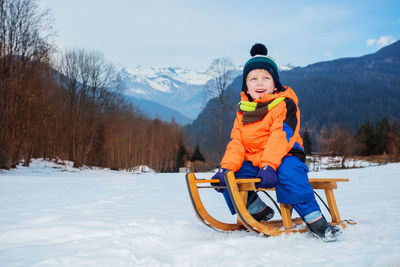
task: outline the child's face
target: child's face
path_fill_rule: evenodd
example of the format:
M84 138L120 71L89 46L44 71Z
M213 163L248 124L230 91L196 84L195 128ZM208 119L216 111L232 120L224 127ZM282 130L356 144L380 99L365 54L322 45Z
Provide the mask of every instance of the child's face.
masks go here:
M248 89L247 93L254 99L257 99L261 97L266 94L271 94L276 90L273 78L268 71L267 71L263 69L256 69L249 72L246 78L246 84Z

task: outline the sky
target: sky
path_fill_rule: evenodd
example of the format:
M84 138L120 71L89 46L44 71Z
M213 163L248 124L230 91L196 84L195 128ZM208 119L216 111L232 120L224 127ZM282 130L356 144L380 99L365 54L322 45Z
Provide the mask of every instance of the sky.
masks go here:
M173 0L167 1L152 0L39 0L39 7L50 9L55 22L54 28L58 34L54 39L59 52L74 48L100 51L112 63L119 67L133 68L139 65L146 66L179 66L199 70L206 70L214 58L231 57L236 66L243 65L250 56L248 52L254 43L260 42L266 45L270 55L281 65L305 66L313 63L345 57L356 57L375 52L382 47L400 39L400 0L377 0L365 1L351 0L343 1L297 0L264 1L216 0Z

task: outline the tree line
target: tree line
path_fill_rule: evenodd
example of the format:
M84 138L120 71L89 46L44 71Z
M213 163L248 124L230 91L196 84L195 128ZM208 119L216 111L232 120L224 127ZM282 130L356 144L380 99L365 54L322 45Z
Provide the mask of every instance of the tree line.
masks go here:
M320 132L315 134L315 142L312 141L313 135L307 128L302 134L304 148L307 155L310 155L317 151L324 154L328 154L334 156L340 156L342 159L341 163L343 168L347 158L354 155L361 156L368 156L387 155L387 159L396 161L399 160L400 152L400 131L397 120L391 123L385 116L374 125L372 122L366 122L361 125L354 135L348 130L342 127L336 126L329 129L323 126ZM317 142L318 149L313 145Z
M184 143L182 128L173 121L169 123L149 119L124 99L114 67L99 52L80 49L68 49L57 60L54 55L57 51L52 42L55 33L51 26L53 22L47 10L41 11L35 0L0 0L0 168L6 169L14 168L21 162L28 166L32 158L43 158L72 161L77 168L84 165L108 167L114 169L132 169L137 166L146 165L157 171L172 171L176 169L176 160L180 144Z

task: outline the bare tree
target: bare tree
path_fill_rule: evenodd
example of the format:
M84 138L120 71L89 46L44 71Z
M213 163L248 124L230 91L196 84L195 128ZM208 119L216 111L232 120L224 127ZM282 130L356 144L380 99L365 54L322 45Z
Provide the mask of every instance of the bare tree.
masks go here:
M107 62L101 53L92 51L86 51L82 49L73 49L65 52L60 61L58 69L62 75L61 80L66 93L64 97L68 112L69 148L69 157L74 163L76 167L82 166L85 162L92 148L96 134L96 130L100 129L99 123L105 109L113 103L121 98L122 91L116 78L117 76L113 65Z
M53 20L48 9L44 10L40 10L35 0L0 0L0 58L15 62L18 58L33 60L40 60L47 59L51 52L54 48L50 41L53 37L55 33L53 30Z
M51 40L54 35L52 28L52 19L48 10L41 11L34 0L0 0L0 155L0 168L7 168L14 167L23 157L29 162L36 140L32 140L38 136L38 131L44 122L40 118L43 114L34 109L43 106L47 91L46 74L53 46Z
M182 141L182 128L178 125L174 123L166 123L157 119L151 120L141 115L140 112L130 105L122 105L115 113L107 112L105 123L105 136L106 142L105 147L106 161L105 165L115 169L130 169L142 165L146 165L155 170L160 171L173 171L175 168L177 153L178 155L179 145Z
M233 77L234 64L231 58L225 57L214 59L211 64L207 71L211 79L205 88L205 93L208 99L213 98L217 98L217 102L218 106L217 108L218 128L218 141L217 150L218 160L221 160L222 150L223 118L223 114L227 100L228 94L228 87L232 81Z
M354 141L352 135L346 130L342 128L333 128L329 144L329 150L335 152L333 153L341 157L341 168L345 168L345 163L349 155L352 153L353 149L352 145Z
M32 157L39 157L66 160L73 160L77 168L83 164L128 169L141 165L147 165L159 171L173 171L182 129L174 123L165 123L145 118L141 113L124 102L114 68L104 58L100 53L81 50L71 50L66 52L60 61L58 68L61 75L51 68L51 54L54 50L51 39L54 33L52 29L53 22L48 10L40 11L36 0L0 0L0 168L12 168L22 161L27 165Z
M330 128L329 130L323 127L320 132L319 139L318 137L320 150L321 152L340 157L340 162L341 168L345 168L345 163L349 156L354 150L353 144L354 142L352 135L346 130L337 126Z

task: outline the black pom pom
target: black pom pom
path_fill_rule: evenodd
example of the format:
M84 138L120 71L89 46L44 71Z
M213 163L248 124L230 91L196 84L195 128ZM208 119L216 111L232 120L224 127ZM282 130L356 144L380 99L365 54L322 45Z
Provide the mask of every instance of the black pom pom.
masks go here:
M251 56L254 57L256 55L262 55L266 56L268 52L268 51L265 45L264 45L260 43L257 43L253 45L250 51Z

